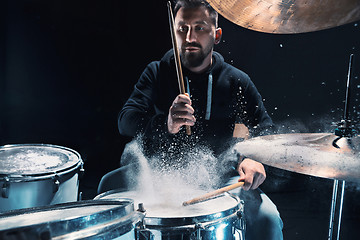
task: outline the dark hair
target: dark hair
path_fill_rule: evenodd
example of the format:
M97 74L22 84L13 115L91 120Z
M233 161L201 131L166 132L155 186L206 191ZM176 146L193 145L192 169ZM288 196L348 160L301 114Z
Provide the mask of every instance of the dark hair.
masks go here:
M182 8L182 7L186 9L189 8L195 8L203 6L207 9L215 27L217 27L218 14L212 7L209 3L203 0L177 0L175 4L174 11L174 15L175 17L180 8Z

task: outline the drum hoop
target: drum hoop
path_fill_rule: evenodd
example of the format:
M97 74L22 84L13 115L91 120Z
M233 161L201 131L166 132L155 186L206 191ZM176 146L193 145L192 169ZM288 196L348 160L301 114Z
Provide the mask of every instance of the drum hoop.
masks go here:
M145 215L144 221L146 226L166 226L170 227L179 226L193 225L195 224L213 221L217 219L221 219L231 215L237 212L242 209L242 203L239 197L233 194L226 192L224 194L234 199L237 203L236 205L228 209L209 214L189 217L149 217ZM116 193L120 193L125 191L119 189L111 190L98 195L93 199L100 199L103 197ZM121 199L123 198L118 198Z
M79 162L74 166L73 166L63 169L59 171L55 171L41 174L30 174L16 175L12 175L0 174L0 181L3 180L7 180L12 183L27 182L41 181L41 180L53 178L57 176L62 176L73 172L74 174L77 172L73 171L83 166L83 162Z
M237 201L237 204L234 206L225 210L219 211L214 213L201 215L197 216L187 217L145 217L144 221L146 226L179 226L192 225L196 224L210 222L218 220L216 219L221 219L231 215L237 212L241 209L241 203L239 199L236 195L234 195L227 193L223 194L231 197Z
M103 205L109 206L114 204L115 208L111 208L87 215L76 216L76 214L71 218L66 219L67 226L77 229L64 229L64 222L59 219L50 220L31 225L27 224L10 229L0 229L0 233L10 231L12 232L17 231L25 231L27 232L32 229L35 231L53 230L53 235L60 237L69 233L69 230L80 231L84 231L90 234L96 234L106 231L101 231L101 224L105 224L107 229L111 229L113 226L121 224L127 225L120 230L125 232L132 228L132 221L136 220L141 221L139 214L134 211L133 201L130 198L122 201L96 200L89 200L74 202L70 202L40 207L35 207L22 209L12 210L2 213L0 213L0 219L7 217L20 216L23 214L30 214L40 212L45 212L53 210L62 210L80 207L96 206ZM96 216L100 216L103 222L98 222L95 218ZM74 223L80 222L79 227ZM91 229L98 229L94 231ZM116 207L117 204L120 207ZM125 203L129 205L124 205Z
M67 151L73 153L77 158L79 160L72 165L68 167L61 169L57 171L50 171L45 173L29 174L1 174L0 172L0 181L5 179L10 182L25 182L38 181L54 177L57 175L64 175L77 169L83 166L83 161L81 158L80 154L76 151L70 148L57 145L49 144L7 144L9 145L0 146L0 151L16 147L28 146L41 147L46 147L55 148Z
M105 205L118 205L123 201L111 200L81 200L83 201L69 202L61 203L52 205L38 206L34 207L17 209L11 210L4 212L0 212L0 219L5 217L9 217L15 215L19 215L29 213L29 212L34 213L53 210L59 210L73 208L86 206ZM124 202L127 201L131 202L133 205L133 200L131 199L124 199Z

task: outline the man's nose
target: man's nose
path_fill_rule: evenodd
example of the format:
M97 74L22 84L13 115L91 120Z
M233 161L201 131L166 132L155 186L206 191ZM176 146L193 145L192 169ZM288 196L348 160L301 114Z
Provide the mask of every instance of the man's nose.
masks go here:
M186 41L188 42L192 42L196 41L196 35L195 31L191 28L190 27L186 35Z

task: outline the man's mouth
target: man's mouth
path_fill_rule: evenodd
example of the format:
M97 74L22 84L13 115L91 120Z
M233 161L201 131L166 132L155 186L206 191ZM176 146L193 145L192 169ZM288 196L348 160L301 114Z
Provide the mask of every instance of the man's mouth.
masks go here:
M200 48L196 47L186 47L185 50L187 52L195 52L200 50Z

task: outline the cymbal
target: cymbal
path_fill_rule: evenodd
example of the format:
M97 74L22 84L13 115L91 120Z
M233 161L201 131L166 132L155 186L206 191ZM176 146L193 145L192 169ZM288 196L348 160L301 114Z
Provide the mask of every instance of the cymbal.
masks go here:
M313 0L295 0L291 1L275 0L208 0L211 6L220 14L227 19L236 24L245 28L257 31L268 33L288 34L309 32L332 28L338 26L360 20L360 0L329 0L325 1Z
M360 182L360 137L356 136L350 139L344 138L338 139L338 136L328 133L301 133L299 134L285 134L261 136L240 142L234 145L234 149L243 155L267 165L286 170L303 174L332 179ZM337 139L336 144L338 148L333 145L333 141Z

